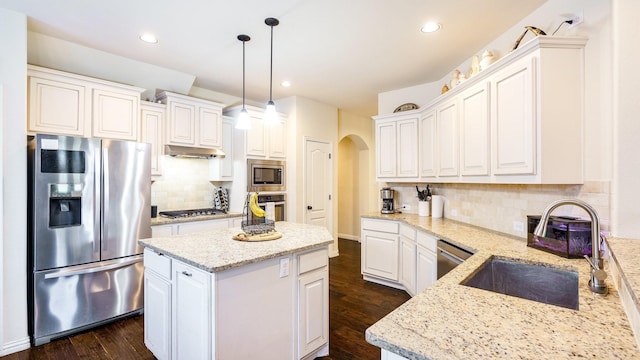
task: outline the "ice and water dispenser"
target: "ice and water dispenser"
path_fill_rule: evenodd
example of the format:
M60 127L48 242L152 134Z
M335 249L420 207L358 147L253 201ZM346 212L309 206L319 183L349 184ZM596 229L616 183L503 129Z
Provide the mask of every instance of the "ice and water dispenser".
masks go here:
M49 184L50 188L49 203L49 227L54 228L72 226L78 226L82 224L82 184Z

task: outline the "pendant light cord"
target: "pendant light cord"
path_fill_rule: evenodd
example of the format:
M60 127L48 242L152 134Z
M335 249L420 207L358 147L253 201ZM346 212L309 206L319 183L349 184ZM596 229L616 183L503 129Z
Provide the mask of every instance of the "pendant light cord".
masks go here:
M272 101L272 89L273 69L273 25L271 25L271 39L270 58L270 95L269 100Z

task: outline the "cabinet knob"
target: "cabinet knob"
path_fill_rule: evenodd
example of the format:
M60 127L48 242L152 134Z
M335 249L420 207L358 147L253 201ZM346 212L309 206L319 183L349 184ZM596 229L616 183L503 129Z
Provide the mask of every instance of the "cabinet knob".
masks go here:
M312 206L308 205L307 208L307 210L312 210Z
M191 277L192 275L193 274L186 271L182 271L182 274L186 276Z

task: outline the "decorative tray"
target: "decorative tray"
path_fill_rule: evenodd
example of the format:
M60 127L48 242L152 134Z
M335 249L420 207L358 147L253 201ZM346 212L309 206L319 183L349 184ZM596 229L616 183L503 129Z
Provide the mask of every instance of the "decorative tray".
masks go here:
M244 232L233 235L232 240L252 242L264 241L275 240L280 238L284 235L277 231L273 230L273 231L265 233L255 234L248 234Z

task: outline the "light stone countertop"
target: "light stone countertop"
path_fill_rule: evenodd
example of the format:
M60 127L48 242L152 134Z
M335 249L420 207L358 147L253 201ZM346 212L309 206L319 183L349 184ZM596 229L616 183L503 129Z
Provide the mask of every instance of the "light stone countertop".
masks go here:
M160 216L151 219L151 226L175 224L179 223L210 220L226 219L240 217L244 216L240 213L229 212L225 214L205 215L190 217L171 218Z
M174 236L143 239L139 240L140 244L153 250L184 262L208 272L220 272L228 269L262 261L327 245L333 242L333 238L325 227L287 222L276 222L275 227L277 231L283 234L282 238L274 240L257 242L236 241L232 239L233 235L242 232L240 227L214 230Z
M589 266L584 259L567 259L526 246L526 240L495 232L451 220L420 217L415 214L399 214L385 215L370 212L362 217L399 221L473 251L475 254L424 291L411 299L366 330L366 339L369 343L410 359L566 359L577 358L640 359L640 354L630 325L611 277L607 278L610 294L605 297L598 296L588 291ZM572 310L460 285L470 275L493 255L520 259L557 268L572 270L579 272L579 310Z

